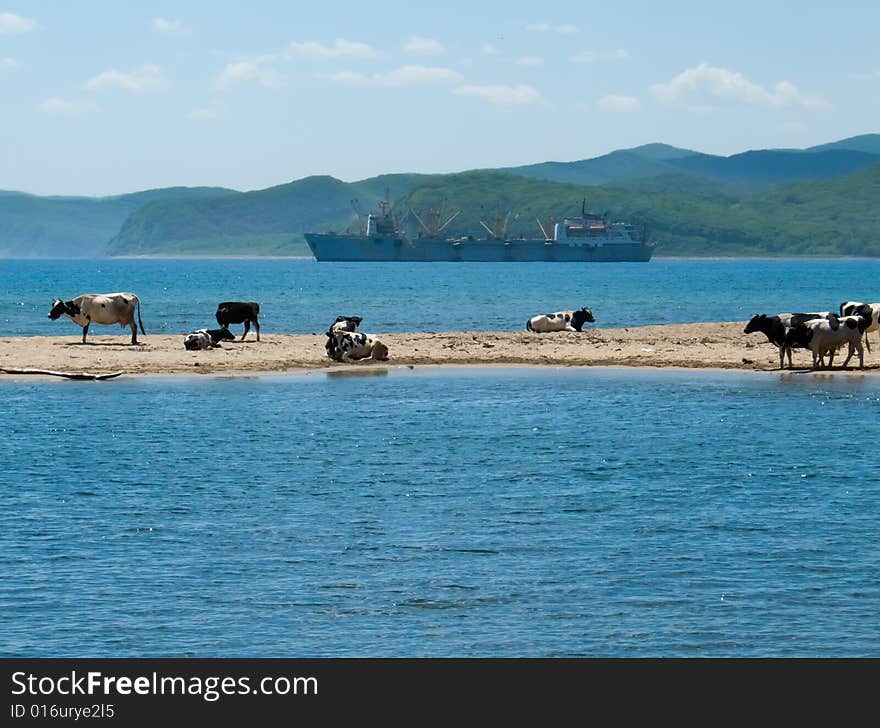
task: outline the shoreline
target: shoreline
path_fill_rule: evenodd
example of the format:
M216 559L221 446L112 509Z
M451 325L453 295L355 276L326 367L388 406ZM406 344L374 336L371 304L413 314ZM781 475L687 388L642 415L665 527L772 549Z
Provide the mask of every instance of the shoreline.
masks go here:
M744 322L673 324L611 329L590 328L580 332L559 332L540 334L522 331L403 333L386 334L369 332L389 346L390 360L337 363L326 357L324 334L264 334L258 343L252 331L244 342L224 342L219 349L187 352L183 347L183 333L141 336L142 344L131 346L128 334L100 335L93 329L86 345L82 345L80 331L71 325L68 336L0 337L0 369L36 369L85 374L105 374L120 371L126 376L260 376L319 371L334 373L352 372L365 373L395 367L455 366L594 367L623 369L714 370L755 372L874 375L880 373L880 345L875 337L874 352L865 352L865 370L857 369L857 358L846 368L810 370L810 352L795 350L793 357L794 369L778 369L778 350L761 334L743 334ZM0 379L37 377L33 374L0 374ZM240 326L233 331L240 337ZM842 363L845 354L835 359Z

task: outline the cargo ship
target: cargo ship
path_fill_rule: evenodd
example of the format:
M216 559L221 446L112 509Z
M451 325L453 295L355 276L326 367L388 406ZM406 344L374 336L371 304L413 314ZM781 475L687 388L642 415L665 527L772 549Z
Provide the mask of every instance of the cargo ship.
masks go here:
M427 224L412 210L422 229L416 236L409 236L399 227L387 199L379 202L379 211L368 213L362 233L307 233L303 236L317 261L380 262L384 261L413 262L443 261L458 262L646 262L651 259L655 246L631 224L623 222L609 222L606 216L586 212L584 203L580 215L565 218L560 222L549 220L547 226L536 220L543 236L532 238L506 236L508 216L503 222L497 217L493 227L480 221L487 234L483 239L471 236L443 237L442 232L458 213L441 225L435 209Z

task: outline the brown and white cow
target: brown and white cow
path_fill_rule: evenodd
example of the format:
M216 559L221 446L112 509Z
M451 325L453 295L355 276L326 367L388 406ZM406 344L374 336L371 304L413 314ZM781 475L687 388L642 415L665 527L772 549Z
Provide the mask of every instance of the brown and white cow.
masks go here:
M139 299L135 294L125 292L104 294L83 294L69 301L55 299L47 318L55 320L65 315L83 328L82 343L85 344L89 326L93 323L104 325L118 324L123 328L130 326L132 330L131 344L137 344L137 327L135 323L135 312L142 334L146 335L140 316Z
M359 332L341 331L327 332L328 339L327 350L328 356L336 361L344 362L369 358L383 361L387 360L389 351L386 345L371 335Z

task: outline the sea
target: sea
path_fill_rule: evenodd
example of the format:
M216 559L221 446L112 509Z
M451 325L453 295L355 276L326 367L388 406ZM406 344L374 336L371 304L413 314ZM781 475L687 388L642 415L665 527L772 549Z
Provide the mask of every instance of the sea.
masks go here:
M0 421L4 438L0 483L0 657L880 657L880 480L872 455L880 434L880 378L857 375L548 367L393 367L250 377L145 377L96 382L0 378ZM647 264L345 264L295 260L151 260L0 260L0 336L79 335L72 322L47 320L51 300L86 292L133 291L140 296L147 335L210 326L219 300L260 301L264 334L322 332L337 314L361 315L367 331L520 330L529 314L587 305L602 327L745 319L757 312L836 309L841 300L880 301L877 260L654 260Z

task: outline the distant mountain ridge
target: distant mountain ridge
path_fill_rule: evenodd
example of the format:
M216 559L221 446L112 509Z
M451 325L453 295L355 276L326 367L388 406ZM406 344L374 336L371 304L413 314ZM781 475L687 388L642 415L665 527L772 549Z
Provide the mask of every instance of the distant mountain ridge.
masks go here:
M362 212L374 207L386 193L400 204L435 206L467 189L463 203L472 211L492 201L545 214L564 199L587 198L589 205L612 209L624 217L642 216L667 236L666 254L725 254L715 249L736 236L738 223L722 211L746 204L757 210L757 195L773 201L780 209L766 212L765 230L794 206L787 187L791 182L808 185L797 193L821 203L821 194L839 195L838 188L823 183L839 180L844 186L866 184L873 191L873 172L860 178L859 171L873 170L880 162L880 134L866 134L808 148L753 150L724 157L658 143L619 150L594 158L569 162L551 162L447 175L389 174L349 183L327 176L308 177L261 190L247 192L211 187L175 187L100 198L74 197L42 197L0 190L0 256L186 255L309 254L301 235L308 230L358 228L357 207ZM873 221L872 208L880 208L880 196L866 198L856 188L848 192L857 207L849 212ZM774 255L773 241L758 242L746 235L749 255L764 249ZM828 241L818 243L806 229L803 250L830 250ZM701 233L682 234L698 217ZM463 215L456 225L479 225L473 218ZM707 212L712 205L720 206L714 217ZM812 220L816 236L820 229L819 220ZM851 240L848 249L860 246Z

